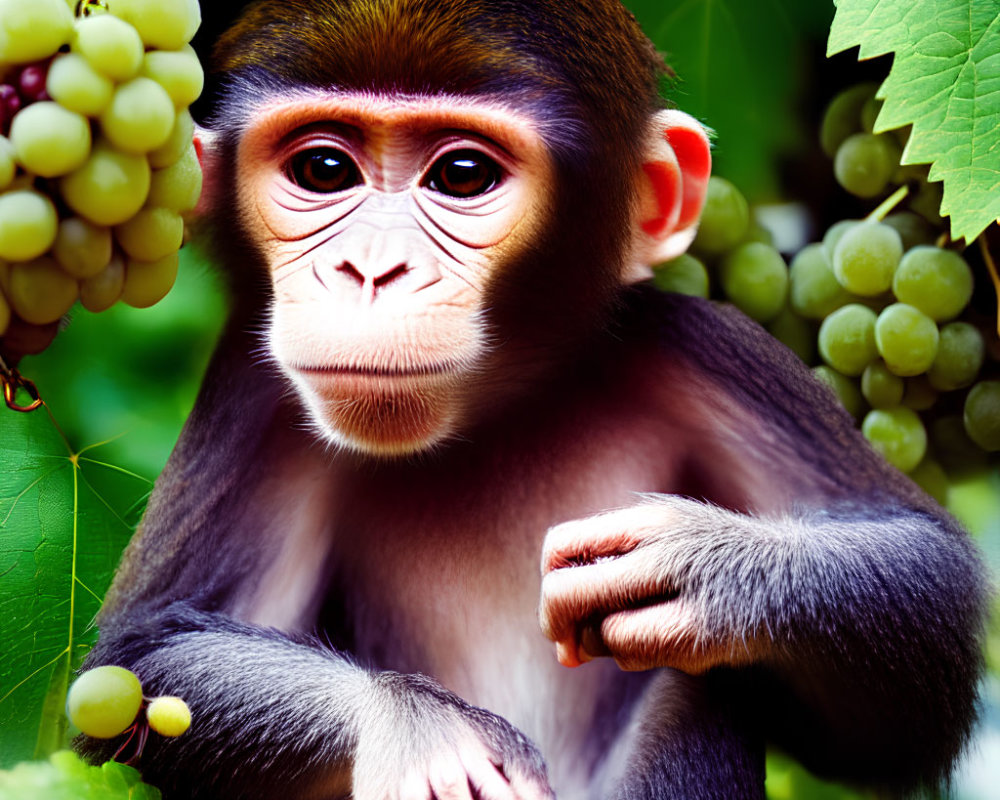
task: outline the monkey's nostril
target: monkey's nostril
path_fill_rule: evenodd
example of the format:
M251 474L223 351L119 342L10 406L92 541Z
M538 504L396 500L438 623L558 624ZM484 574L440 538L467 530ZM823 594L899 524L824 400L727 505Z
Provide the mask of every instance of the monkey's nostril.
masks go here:
M406 273L409 270L406 264L401 263L374 279L373 284L375 288L380 288L392 282Z
M365 281L365 276L353 264L348 261L345 261L335 269L339 272L343 273L357 282L359 286L364 285Z

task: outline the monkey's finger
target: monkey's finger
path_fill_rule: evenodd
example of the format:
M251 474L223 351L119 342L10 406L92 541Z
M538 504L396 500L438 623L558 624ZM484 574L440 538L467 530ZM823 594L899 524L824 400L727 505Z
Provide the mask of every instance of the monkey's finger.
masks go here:
M543 578L539 616L542 631L551 640L565 646L575 646L580 631L594 620L616 611L673 597L677 592L666 583L666 576L651 563L649 557L640 553L633 553L622 557L585 566L555 570ZM567 663L562 657L560 652L560 662Z
M727 658L723 644L706 634L692 605L681 598L670 602L617 612L606 617L600 624L600 639L621 669L633 671L670 666L694 675L732 659Z
M473 790L473 795L476 800L519 800L511 786L498 769L496 765L486 758L474 755L470 756L463 756L463 763L467 772L469 783Z
M398 800L433 800L433 791L427 778L425 775L415 770L410 770L401 780L397 789L397 795Z
M640 532L649 520L649 514L644 505L606 512L589 517L563 523L549 529L544 540L541 564L542 574L566 567L592 563L599 559L618 556L633 550L641 540Z
M456 755L450 753L446 756L440 756L432 760L428 768L428 779L432 794L435 800L474 800L469 776L466 767Z

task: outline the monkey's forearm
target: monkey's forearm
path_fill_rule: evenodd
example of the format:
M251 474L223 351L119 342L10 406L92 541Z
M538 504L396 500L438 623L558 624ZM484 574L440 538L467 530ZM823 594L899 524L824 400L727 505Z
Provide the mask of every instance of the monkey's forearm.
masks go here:
M336 796L335 786L350 791L350 759L355 747L364 706L375 685L375 677L336 653L295 641L276 632L243 624L178 603L154 614L129 613L128 622L113 620L107 625L86 666L110 663L127 667L139 674L146 696L173 694L184 698L192 710L193 721L190 730L176 740L151 735L140 762L146 779L164 789L166 797L206 798L228 796L250 798L275 796L280 788L296 790L309 796L316 785L330 786L329 796ZM88 739L80 744L92 756L110 758L120 741Z
M791 540L778 545L786 566L771 573L763 599L764 621L773 645L763 667L764 676L749 698L777 741L816 771L896 787L941 779L966 741L974 716L986 582L973 548L965 536L929 514L902 511L877 515L869 513L818 514L790 524L780 532Z

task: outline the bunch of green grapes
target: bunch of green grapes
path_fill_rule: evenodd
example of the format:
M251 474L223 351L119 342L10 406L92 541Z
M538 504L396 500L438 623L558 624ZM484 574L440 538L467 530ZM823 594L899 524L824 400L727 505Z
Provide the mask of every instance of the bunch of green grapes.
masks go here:
M974 272L959 249L937 245L940 234L930 221L908 209L885 215L891 204L884 204L865 220L844 220L833 225L820 241L807 245L787 263L764 230L754 224L747 201L735 186L720 177L711 177L700 227L690 253L656 268L654 280L661 289L730 301L796 352L835 391L845 407L859 420L863 434L890 463L907 473L938 499L944 499L948 479L940 461L958 469L972 466L1000 449L1000 351L994 318L979 318L969 309L975 287Z
M174 284L184 231L183 213L194 208L201 190L201 172L193 141L194 123L187 108L203 90L203 70L189 42L201 22L198 0L0 0L0 338L8 329L13 315L29 325L46 325L60 319L78 299L90 311L103 311L120 300L136 308L156 304Z
M67 696L66 709L68 717L84 734L98 738L114 738L142 720L141 714L145 709L145 719L151 729L162 735L170 737L181 736L191 725L190 709L180 697L164 696L148 699L144 698L140 681L134 673L122 667L108 665L94 668L83 673L71 686Z

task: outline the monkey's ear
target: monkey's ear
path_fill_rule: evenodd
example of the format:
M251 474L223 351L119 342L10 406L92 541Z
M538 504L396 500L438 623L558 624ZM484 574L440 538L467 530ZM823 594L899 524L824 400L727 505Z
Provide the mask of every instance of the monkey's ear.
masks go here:
M658 112L652 117L642 165L635 265L626 278L627 282L650 277L649 267L678 256L686 250L695 236L698 220L703 206L711 165L710 143L704 127L688 114L672 109Z
M217 157L214 145L216 136L214 132L202 127L196 123L193 142L203 177L202 190L197 205L191 213L192 218L198 218L204 216L208 209L211 208L213 192L217 182L217 178L215 166Z

